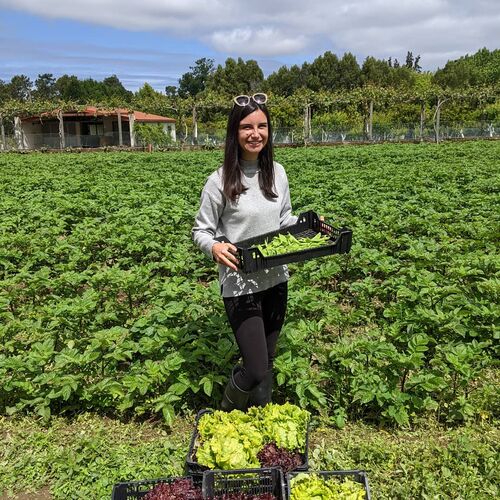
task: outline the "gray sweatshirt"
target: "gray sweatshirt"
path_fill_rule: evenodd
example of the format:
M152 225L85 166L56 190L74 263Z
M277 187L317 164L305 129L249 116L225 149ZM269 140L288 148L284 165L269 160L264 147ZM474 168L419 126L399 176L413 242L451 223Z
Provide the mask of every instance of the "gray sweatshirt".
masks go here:
M279 163L274 163L275 191L277 198L267 199L261 190L259 184L258 160L252 161L241 160L240 163L243 171L242 182L248 189L234 202L227 201L223 193L222 176L222 167L210 175L201 194L200 208L192 232L193 240L209 258L213 259L212 250L216 237L225 236L230 242L234 243L291 225L297 222L297 217L292 215L288 180L284 168ZM247 274L229 268L219 264L219 279L223 297L238 296L265 290L289 279L287 266L279 266Z

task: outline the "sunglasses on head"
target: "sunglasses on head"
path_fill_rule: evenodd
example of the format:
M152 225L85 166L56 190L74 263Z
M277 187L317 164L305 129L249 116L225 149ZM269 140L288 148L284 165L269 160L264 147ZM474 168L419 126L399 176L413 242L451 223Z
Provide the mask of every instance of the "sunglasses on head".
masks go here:
M252 99L255 103L262 105L266 103L267 101L267 95L264 93L257 93L251 96L245 95L241 95L234 97L233 101L234 101L236 105L243 107L248 105Z

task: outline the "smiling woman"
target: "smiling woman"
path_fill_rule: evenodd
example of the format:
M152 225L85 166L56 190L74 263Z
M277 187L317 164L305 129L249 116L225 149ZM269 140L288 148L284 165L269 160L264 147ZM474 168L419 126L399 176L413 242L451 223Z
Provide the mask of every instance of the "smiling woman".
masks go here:
M242 120L239 125L238 137L238 141L242 154L242 159L247 160L257 160L259 154L267 144L268 138L268 121L266 116L262 110L256 110Z
M250 406L262 406L271 401L273 375L272 370L277 340L284 321L287 302L287 283L289 275L286 266L279 266L244 275L238 268L237 249L230 243L222 243L215 239L223 235L228 241L237 242L294 224L298 218L291 214L290 196L287 176L282 166L273 160L271 120L266 106L267 96L263 93L250 96L239 96L234 99L234 105L228 119L224 161L223 165L209 177L201 195L201 204L193 229L193 239L204 253L219 264L220 288L229 320L242 356L242 366L234 366L220 407L225 410L237 408L243 410Z

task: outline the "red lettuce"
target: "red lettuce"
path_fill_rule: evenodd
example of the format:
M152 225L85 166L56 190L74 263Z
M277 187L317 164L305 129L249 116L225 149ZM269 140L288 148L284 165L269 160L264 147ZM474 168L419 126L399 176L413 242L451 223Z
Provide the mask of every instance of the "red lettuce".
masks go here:
M276 466L281 467L285 474L290 471L303 464L303 460L300 454L295 451L289 451L283 448L278 447L275 443L268 443L258 452L257 456L262 467L271 467Z
M144 500L202 500L203 498L201 489L194 486L191 480L187 479L177 479L169 483L160 483L145 495Z

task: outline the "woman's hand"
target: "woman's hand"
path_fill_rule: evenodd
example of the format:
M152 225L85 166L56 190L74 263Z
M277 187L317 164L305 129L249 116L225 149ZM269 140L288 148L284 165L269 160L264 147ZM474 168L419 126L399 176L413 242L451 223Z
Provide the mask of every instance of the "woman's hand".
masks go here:
M215 243L212 247L212 253L214 260L218 263L226 266L230 268L235 271L239 270L237 269L238 260L236 256L237 252L237 248L233 245L229 243Z

